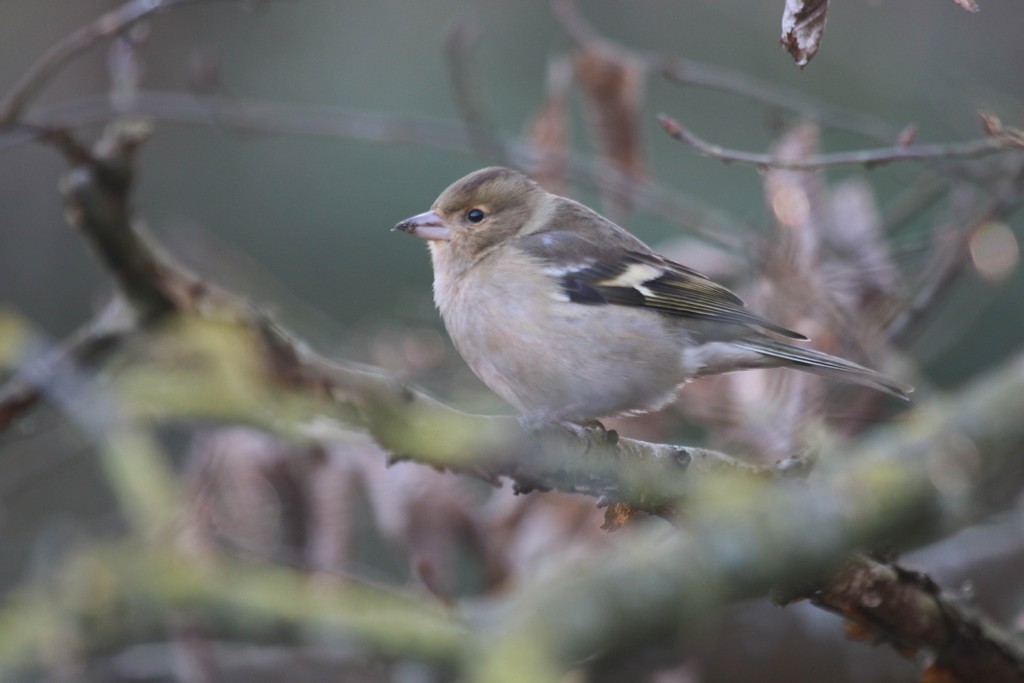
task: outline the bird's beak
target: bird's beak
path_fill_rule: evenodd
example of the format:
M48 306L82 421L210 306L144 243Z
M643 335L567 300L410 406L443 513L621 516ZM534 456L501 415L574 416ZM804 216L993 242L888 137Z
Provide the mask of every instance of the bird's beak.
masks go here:
M432 210L409 218L397 224L393 229L411 234L426 240L450 240L450 230L443 220Z

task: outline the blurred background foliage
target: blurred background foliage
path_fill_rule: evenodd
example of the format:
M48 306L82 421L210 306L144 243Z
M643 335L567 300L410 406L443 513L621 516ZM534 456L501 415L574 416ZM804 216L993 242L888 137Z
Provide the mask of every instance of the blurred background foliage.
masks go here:
M385 367L459 405L505 411L462 365L444 334L431 302L429 262L421 244L388 232L397 221L424 210L450 181L486 163L481 157L410 144L377 144L336 138L246 133L212 127L160 124L141 152L136 202L149 227L170 250L196 271L267 306L324 352ZM518 136L542 103L548 58L571 48L546 2L347 0L255 3L248 11L234 3L202 3L167 13L146 24L144 88L212 92L232 98L348 107L366 112L458 121L442 45L453 21L471 21L481 34L468 63L489 115L503 135ZM884 119L898 129L913 122L920 143L979 138L978 109L985 108L1018 128L1023 120L1024 4L987 0L978 14L967 14L951 2L917 3L878 0L832 3L823 47L809 67L799 71L777 43L780 4L734 0L588 0L579 7L605 37L639 50L676 55L726 67L826 102ZM76 540L124 528L90 440L50 408L20 423L0 444L0 590L47 571ZM53 150L38 144L0 148L0 305L20 318L36 346L61 338L91 315L110 292L108 280L64 219L56 184L65 164ZM642 133L648 176L717 210L741 231L770 229L761 174L750 167L720 164L668 139L650 114L661 111L680 118L703 138L731 147L761 151L777 140L777 112L731 94L673 84L653 74L648 81ZM972 268L957 282L908 352L922 364L928 383L951 387L992 366L1024 340L1024 268L988 279ZM49 45L117 3L94 0L6 0L0 8L0 83L5 91ZM98 46L70 65L45 91L42 104L102 92L109 87L106 49ZM954 209L941 202L892 236L896 261L908 271L922 268L932 227ZM829 181L866 176L883 206L919 175L919 166L898 163L868 172L858 167L828 170ZM687 234L683 227L639 210L625 220L626 226L650 244L664 244ZM880 146L854 134L825 130L821 147L827 151ZM578 99L573 103L573 147L586 157L595 154ZM881 680L886 655L855 653L862 675L848 680ZM180 463L186 460L188 438L172 430L163 436ZM380 547L363 557L380 565L406 567ZM596 207L602 200L590 188L573 187L570 194ZM753 628L765 614L754 612L731 631L734 637ZM824 616L814 614L795 628L816 632ZM750 636L749 659L768 655ZM717 670L726 681L734 664L725 657ZM813 681L825 657L800 674ZM1021 217L1015 214L1008 226L1021 239Z

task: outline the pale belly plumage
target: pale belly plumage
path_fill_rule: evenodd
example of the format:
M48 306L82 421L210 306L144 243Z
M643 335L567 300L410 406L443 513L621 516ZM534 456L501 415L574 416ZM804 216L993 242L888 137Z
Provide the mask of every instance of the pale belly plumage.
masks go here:
M595 315L602 315L601 307L572 303L560 296L556 287L539 270L536 280L524 282L521 269L516 278L502 277L516 264L507 262L491 266L486 282L473 271L460 278L457 285L436 279L434 296L454 344L473 371L489 387L530 419L575 421L660 408L673 397L678 386L689 377L682 364L681 349L686 345L683 331L648 311L616 306L613 325L595 325Z

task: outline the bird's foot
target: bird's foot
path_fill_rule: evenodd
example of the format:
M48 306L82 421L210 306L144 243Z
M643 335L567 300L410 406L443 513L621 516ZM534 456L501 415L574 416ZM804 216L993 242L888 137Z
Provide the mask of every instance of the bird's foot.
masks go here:
M592 443L599 443L605 445L615 445L620 437L616 431L606 429L602 423L595 419L576 421L553 418L539 418L535 416L520 416L519 421L524 430L532 432L541 432L555 428L560 428L570 433L589 447Z
M579 438L589 441L593 439L597 440L606 445L615 445L618 441L618 433L614 430L609 430L599 421L595 419L591 419L578 422L561 421L559 424L570 431Z

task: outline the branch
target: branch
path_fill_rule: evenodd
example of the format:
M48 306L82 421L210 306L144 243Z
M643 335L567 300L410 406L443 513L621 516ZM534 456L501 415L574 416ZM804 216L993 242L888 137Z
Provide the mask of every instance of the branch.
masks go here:
M465 125L468 137L475 151L484 158L491 159L500 164L507 164L507 154L501 139L496 130L481 101L479 84L474 81L470 72L469 61L478 41L480 32L480 27L464 16L456 19L449 28L445 41L445 53L455 101Z
M122 308L116 302L65 340L61 345L38 358L25 364L9 381L0 388L0 433L12 425L19 416L33 408L44 396L54 397L63 403L65 388L71 384L68 380L80 367L98 365L116 349L120 339L130 328L122 313Z
M1024 148L1024 140L1012 130L973 141L940 145L917 145L864 150L820 155L801 159L786 159L767 154L754 153L731 149L712 144L700 138L669 116L663 114L658 116L659 123L669 136L691 146L701 155L729 163L741 163L755 166L759 169L811 170L841 166L862 165L869 168L886 164L905 161L971 159L1009 152L1018 152Z
M306 574L270 566L234 561L221 557L198 558L166 547L125 542L73 552L51 580L10 595L0 611L0 675L5 680L21 680L29 667L69 665L72 657L86 656L167 636L186 614L202 623L207 633L254 639L281 638L282 628L294 629L293 634L335 642L344 637L385 658L399 654L431 662L456 663L470 636L461 617L412 593L352 580L329 588L312 586ZM128 607L132 618L124 618Z
M137 23L156 13L179 6L208 0L132 0L74 31L49 49L36 61L15 85L0 104L0 129L18 120L24 108L31 100L68 62L100 41L123 33Z
M831 128L850 132L885 142L897 139L901 129L882 119L854 110L828 105L799 91L755 78L744 72L674 56L649 53L614 44L617 51L627 52L646 63L649 70L660 73L669 81L677 84L694 86L731 94L746 99L800 114L803 118L811 118ZM552 9L564 32L577 46L584 47L592 43L613 44L590 24L572 0L554 0Z
M815 605L837 613L857 626L849 632L858 639L890 641L902 651L914 654L924 651L928 655L927 671L921 680L968 681L1018 681L1024 678L1024 654L1021 644L964 602L946 594L926 575L908 570L895 564L857 556L810 599Z
M475 660L475 680L560 680L560 672L584 658L634 653L636 644L699 633L702 624L728 604L762 595L774 585L810 585L839 594L849 574L823 579L839 569L852 549L881 542L905 549L961 527L1016 499L1024 480L1018 457L1024 445L1024 425L1019 416L1020 397L1024 392L1024 355L1020 355L964 390L916 409L902 423L879 429L861 444L824 452L810 486L779 480L755 480L735 488L714 477L694 485L682 530L629 535L603 555L572 564L550 580L525 584L507 600L511 611L489 633L497 641ZM887 627L904 640L933 653L946 669L969 673L955 681L1019 681L1024 665L1022 644L988 636L985 629L963 635L972 642L987 641L976 651L922 639L911 630L913 623L894 619ZM899 603L882 605L878 614L902 612ZM937 463L946 463L943 476L935 477ZM860 599L872 601L869 591Z
M1017 166L1013 174L994 188L995 198L987 202L971 216L954 221L952 225L945 225L931 231L938 235L931 259L919 276L910 294L886 316L885 334L888 339L896 343L906 345L922 330L927 317L964 272L970 260L969 244L974 235L992 221L1003 220L1020 207L1024 190L1024 163Z
M113 107L107 97L88 97L34 110L29 121L15 128L0 131L0 151L31 141L48 138L57 130L103 124L119 116L136 115L170 123L215 127L251 133L294 134L344 138L374 143L421 145L460 153L475 152L464 125L416 117L391 116L337 107L311 107L263 101L239 101L220 96L201 96L190 93L139 91L125 107ZM579 155L569 153L566 170L569 181L595 188L611 197L628 197L631 204L675 225L679 225L708 242L737 253L746 254L740 234L754 231L734 217L724 215L719 210L648 179L629 179L610 166L590 162ZM516 138L504 141L509 163L529 174L543 168L544 154L530 145Z
M167 265L135 227L130 202L133 178L132 165L136 149L149 134L148 126L129 123L110 126L96 146L96 152L91 155L81 150L68 134L56 136L52 140L74 166L61 183L70 222L84 235L116 282L120 291L130 302L132 311L144 319L156 318L177 308L175 294L168 286Z

